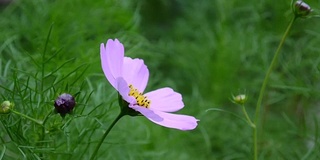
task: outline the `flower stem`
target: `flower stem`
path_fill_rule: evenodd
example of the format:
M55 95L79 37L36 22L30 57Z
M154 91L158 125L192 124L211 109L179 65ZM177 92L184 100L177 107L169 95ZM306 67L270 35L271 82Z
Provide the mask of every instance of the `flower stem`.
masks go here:
M260 115L261 105L265 90L271 73L276 64L277 59L279 55L281 49L285 40L288 35L289 32L292 27L293 24L297 17L295 15L290 22L283 36L275 53L271 63L266 74L262 85L260 91L256 107L255 117L255 121L254 122L255 126L259 126L258 125L260 119ZM254 156L254 160L257 160L258 158L258 144L257 146L258 140L257 131L257 127L254 127L253 130L253 138Z
M107 136L116 123L126 114L123 114L123 112L120 112L120 113L111 124L107 130L102 137L95 149L90 159L90 160L94 160L94 159L96 156L98 152L98 151L102 144L104 140Z
M33 118L23 114L17 111L11 109L11 112L25 118L31 121L32 121L37 124L43 127L43 122L39 120L37 120Z
M248 115L244 105L242 105L242 110L246 118L247 122L248 124L249 122L249 125L253 128L255 128L256 127L254 123L253 123Z

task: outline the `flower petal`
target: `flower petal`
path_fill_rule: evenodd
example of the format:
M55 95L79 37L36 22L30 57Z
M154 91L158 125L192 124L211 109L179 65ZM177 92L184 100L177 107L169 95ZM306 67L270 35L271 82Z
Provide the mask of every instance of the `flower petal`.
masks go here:
M122 70L124 54L124 48L122 44L116 38L114 42L112 39L110 39L107 41L106 50L108 63L110 68L111 72L115 79L121 76L122 76Z
M139 92L143 92L145 89L147 85L149 76L149 71L143 60L139 59L132 59L128 57L126 57L124 58L123 71L123 77L127 82L128 83L133 85Z
M158 115L153 112L152 110L136 105L130 105L129 107L139 112L143 115L149 119L153 121L163 121L164 119Z
M100 46L100 51L101 65L104 73L106 77L109 82L115 89L117 88L116 85L116 81L114 77L111 72L110 68L110 64L108 62L107 57L108 57L106 49L104 44L102 43Z
M185 115L175 114L162 112L160 111L156 111L149 109L144 108L139 106L137 106L134 108L137 112L138 111L151 121L157 124L165 127L177 129L182 130L192 130L196 128L198 120L191 116Z
M127 82L121 77L120 77L116 79L117 83L117 89L119 93L125 101L126 101L130 104L134 104L136 103L136 99L134 97L130 96L129 97L130 88L128 86Z
M181 94L174 91L173 89L167 87L165 88L157 89L157 90L150 92L146 93L145 96L151 101L150 108L150 109L159 111L170 112L174 112L179 110L183 108L184 107L184 103L183 103Z

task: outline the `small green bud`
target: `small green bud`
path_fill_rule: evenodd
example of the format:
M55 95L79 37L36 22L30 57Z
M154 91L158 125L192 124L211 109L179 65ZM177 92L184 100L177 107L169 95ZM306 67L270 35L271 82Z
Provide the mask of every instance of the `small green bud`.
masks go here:
M309 15L309 14L312 10L310 6L301 0L299 0L295 2L294 7L294 12L297 17L303 17Z
M246 100L247 102L247 96L244 94L239 94L241 95L233 96L233 101L234 103L242 105L245 104Z
M10 113L10 110L13 109L14 105L14 104L9 101L5 101L1 104L0 113L1 114L6 114Z

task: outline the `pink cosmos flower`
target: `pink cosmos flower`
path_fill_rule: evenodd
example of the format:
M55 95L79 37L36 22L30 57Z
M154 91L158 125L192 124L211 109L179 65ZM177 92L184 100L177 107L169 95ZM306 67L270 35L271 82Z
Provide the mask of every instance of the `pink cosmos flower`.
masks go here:
M175 114L169 113L181 110L184 106L181 95L170 88L163 88L143 94L148 82L149 75L149 71L143 60L139 59L133 59L128 57L124 57L124 47L117 39L113 40L109 39L106 45L102 43L100 48L101 62L103 71L107 79L110 83L119 93L126 102L128 102L128 106L134 110L139 112L151 121L159 125L180 130L191 130L196 128L198 120L191 116Z

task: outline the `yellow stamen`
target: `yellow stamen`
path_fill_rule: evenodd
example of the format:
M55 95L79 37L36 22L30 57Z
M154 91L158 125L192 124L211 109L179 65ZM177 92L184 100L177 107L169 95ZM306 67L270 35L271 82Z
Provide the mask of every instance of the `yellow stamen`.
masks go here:
M130 96L134 97L136 99L137 103L137 105L138 105L145 108L149 108L151 101L145 96L135 88L134 89L133 85L129 85L130 90L129 95Z

